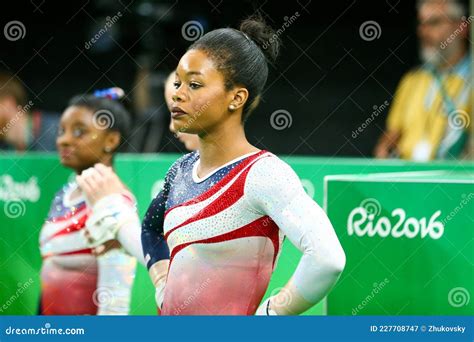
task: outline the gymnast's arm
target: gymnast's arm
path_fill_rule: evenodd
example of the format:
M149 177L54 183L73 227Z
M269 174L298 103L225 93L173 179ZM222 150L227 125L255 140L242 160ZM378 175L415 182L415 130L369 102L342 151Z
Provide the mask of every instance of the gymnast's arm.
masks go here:
M248 175L245 186L245 192L251 208L270 217L279 228L303 254L297 267L289 282L285 285L279 293L265 301L257 310L257 314L271 314L284 315L299 314L305 311L317 303L326 296L337 281L345 265L345 255L332 226L326 214L305 192L297 175L287 164L275 157L266 157L259 161L253 166Z
M76 177L77 182L85 197L88 204L92 209L90 216L87 220L85 229L83 231L84 236L91 247L99 248L108 241L114 240L118 240L127 252L131 255L137 258L140 263L144 263L140 238L140 221L137 212L134 198L127 190L119 178L112 169L101 164L96 165L84 171L81 175Z
M165 180L165 187L155 198L150 205L142 223L142 231L141 236L146 265L149 271L150 277L156 289L155 299L159 308L161 308L164 295L164 291L169 263L169 249L164 237L163 229L165 209L165 205L169 188L169 183Z

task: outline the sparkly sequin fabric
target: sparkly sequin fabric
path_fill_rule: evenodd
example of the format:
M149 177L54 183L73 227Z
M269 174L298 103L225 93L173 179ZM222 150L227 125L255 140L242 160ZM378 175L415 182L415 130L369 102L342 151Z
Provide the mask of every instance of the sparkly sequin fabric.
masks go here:
M84 229L91 212L82 195L71 201L71 194L77 190L76 184L68 184L56 194L46 221L42 228L40 235L40 249L43 260L41 272L41 304L40 313L46 315L80 315L113 314L118 315L129 314L130 293L135 273L136 260L124 252L121 248L112 250L98 257L94 255L83 234Z
M261 151L240 158L225 165L203 179L197 176L196 169L199 158L198 153L191 153L180 160L170 170L163 190L151 205L143 224L146 235L151 230L162 231L161 235L166 240L169 250L170 264L162 311L162 315L248 315L254 313L266 290L283 237L275 223L266 214L255 211L245 197L244 189L247 177L254 164L262 159L274 156L266 151ZM161 257L152 257L157 246L149 248L142 236L146 259L155 261ZM162 227L153 227L153 223L161 223Z

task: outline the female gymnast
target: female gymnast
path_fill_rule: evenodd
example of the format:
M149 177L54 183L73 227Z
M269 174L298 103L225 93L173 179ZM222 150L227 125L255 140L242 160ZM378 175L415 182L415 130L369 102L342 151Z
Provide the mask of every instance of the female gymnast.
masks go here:
M249 18L242 23L239 30L225 28L211 31L192 44L180 60L176 70L171 118L175 130L199 135L199 150L186 155L173 164L166 176L164 188L152 202L142 224L142 243L148 270L156 288L156 299L162 315L282 315L302 313L325 297L337 280L345 265L345 255L332 226L324 211L306 194L297 175L287 164L271 153L251 145L245 137L244 123L257 106L268 75L267 60L274 62L279 50L277 35L259 18ZM261 303L278 258L284 235L304 254L290 280L278 293Z
M49 315L87 315L129 314L131 288L135 274L136 260L131 254L143 260L140 238L140 224L136 211L134 196L129 192L112 169L113 156L123 141L126 130L130 127L129 114L120 103L114 100L122 90L113 88L99 93L100 97L89 95L73 98L62 115L57 140L57 145L62 165L72 169L78 175L75 182L67 184L57 193L52 203L48 217L40 233L40 250L42 256L40 314Z

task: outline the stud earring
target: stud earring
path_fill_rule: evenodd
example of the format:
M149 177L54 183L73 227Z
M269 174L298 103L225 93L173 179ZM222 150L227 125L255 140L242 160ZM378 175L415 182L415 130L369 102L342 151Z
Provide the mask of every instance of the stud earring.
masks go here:
M104 150L104 152L109 153L113 150L109 147L105 147Z
M230 104L228 108L229 108L229 111L235 111L236 110L236 106L234 104Z

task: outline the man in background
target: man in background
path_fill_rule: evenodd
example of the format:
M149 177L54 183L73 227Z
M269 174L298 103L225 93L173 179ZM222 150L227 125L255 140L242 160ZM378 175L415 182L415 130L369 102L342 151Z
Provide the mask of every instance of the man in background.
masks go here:
M398 87L387 119L386 130L377 143L374 153L377 158L399 157L405 159L419 161L426 161L434 159L450 159L460 157L465 150L472 107L473 96L470 81L471 74L470 57L467 41L469 25L474 18L466 16L466 7L458 0L421 0L417 2L418 18L418 34L420 45L420 54L423 64L403 77Z

